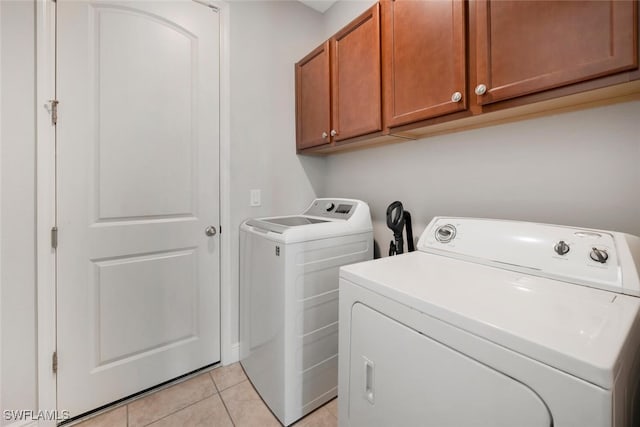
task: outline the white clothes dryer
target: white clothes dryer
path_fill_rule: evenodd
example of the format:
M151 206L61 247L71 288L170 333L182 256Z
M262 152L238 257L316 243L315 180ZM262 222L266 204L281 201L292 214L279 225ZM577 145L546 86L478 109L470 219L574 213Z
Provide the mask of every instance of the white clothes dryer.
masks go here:
M511 221L436 217L422 234L416 252L347 266L340 269L340 323L339 426L538 427L624 427L640 425L640 282L640 238L614 232Z
M338 268L343 265L373 259L373 237L369 206L362 201L347 199L317 199L300 215L254 219L248 220L241 225L240 242L240 353L241 363L254 387L277 418L286 426L335 397L337 393L338 355Z

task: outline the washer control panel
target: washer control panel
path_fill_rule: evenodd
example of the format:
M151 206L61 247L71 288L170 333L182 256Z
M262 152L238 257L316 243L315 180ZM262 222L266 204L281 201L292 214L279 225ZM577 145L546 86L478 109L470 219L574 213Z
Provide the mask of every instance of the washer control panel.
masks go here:
M359 202L355 200L341 199L316 199L304 213L306 215L332 218L339 219L346 219L350 218L358 207Z
M632 256L637 255L640 268L640 252L633 255L632 251L640 250L640 241L637 237L619 233L543 224L513 221L465 218L447 218L437 217L432 220L418 242L418 249L425 252L436 253L506 269L513 270L618 292L623 292L623 260L632 260L628 268L634 270L627 275L638 282L638 273ZM640 284L637 289L626 293L640 296Z

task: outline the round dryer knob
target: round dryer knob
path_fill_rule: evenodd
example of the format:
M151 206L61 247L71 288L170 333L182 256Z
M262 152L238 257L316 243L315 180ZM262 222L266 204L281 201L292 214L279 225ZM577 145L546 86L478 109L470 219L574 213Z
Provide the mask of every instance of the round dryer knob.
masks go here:
M334 203L330 202L325 205L325 210L328 212L332 211L334 209L335 205Z
M456 232L456 227L451 224L447 224L437 228L435 232L435 236L436 240L442 243L447 243L454 239Z
M567 254L570 250L570 246L565 242L561 240L554 247L555 252L559 255L563 255Z
M607 262L608 258L608 254L606 250L593 247L591 253L590 252L590 257L592 260L603 264Z

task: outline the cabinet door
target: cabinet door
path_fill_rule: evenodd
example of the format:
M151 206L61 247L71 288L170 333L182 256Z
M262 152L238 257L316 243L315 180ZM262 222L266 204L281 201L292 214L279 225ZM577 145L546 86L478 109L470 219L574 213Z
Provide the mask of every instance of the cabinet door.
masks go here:
M327 41L296 64L296 111L297 149L302 149L321 145L329 143L330 121L330 91L329 42Z
M331 41L332 54L331 58L332 66L332 132L335 142L350 138L376 132L382 130L381 91L380 36L379 5L376 4L333 37Z
M486 104L610 74L637 67L637 2L624 0L594 1L504 1L479 0L475 3L475 29L477 84L486 86L486 92L482 94L482 88L476 87L478 104Z
M382 2L383 87L386 124L391 127L431 118L466 109L465 40L465 8L462 0L396 0ZM460 93L460 98L455 97L454 93Z

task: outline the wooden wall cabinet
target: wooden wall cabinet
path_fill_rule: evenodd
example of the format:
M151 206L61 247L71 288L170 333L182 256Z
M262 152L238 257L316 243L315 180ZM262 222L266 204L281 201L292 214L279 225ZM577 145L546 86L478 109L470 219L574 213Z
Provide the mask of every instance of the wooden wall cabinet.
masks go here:
M296 110L297 150L302 150L327 145L334 145L357 137L379 133L383 129L382 120L380 53L380 6L376 4L353 21L329 40L309 54L295 65L296 83Z
M629 0L574 1L556 0L528 1L474 0L473 7L471 40L475 45L475 103L484 105L633 69L638 67L637 28L637 1Z
M398 0L386 0L381 2L382 8L383 84L385 121L388 126L393 127L465 110L467 106L466 73L466 50L465 46L466 26L465 3L461 0L438 0L434 1Z
M296 87L296 118L297 146L298 150L324 145L330 142L328 138L331 126L330 113L331 104L330 95L330 75L329 40L309 54L295 65Z
M638 28L640 24L638 0L382 0L296 65L297 143L298 153L324 153L387 142L391 137L413 139L460 130L465 130L549 113L640 98L640 84Z

